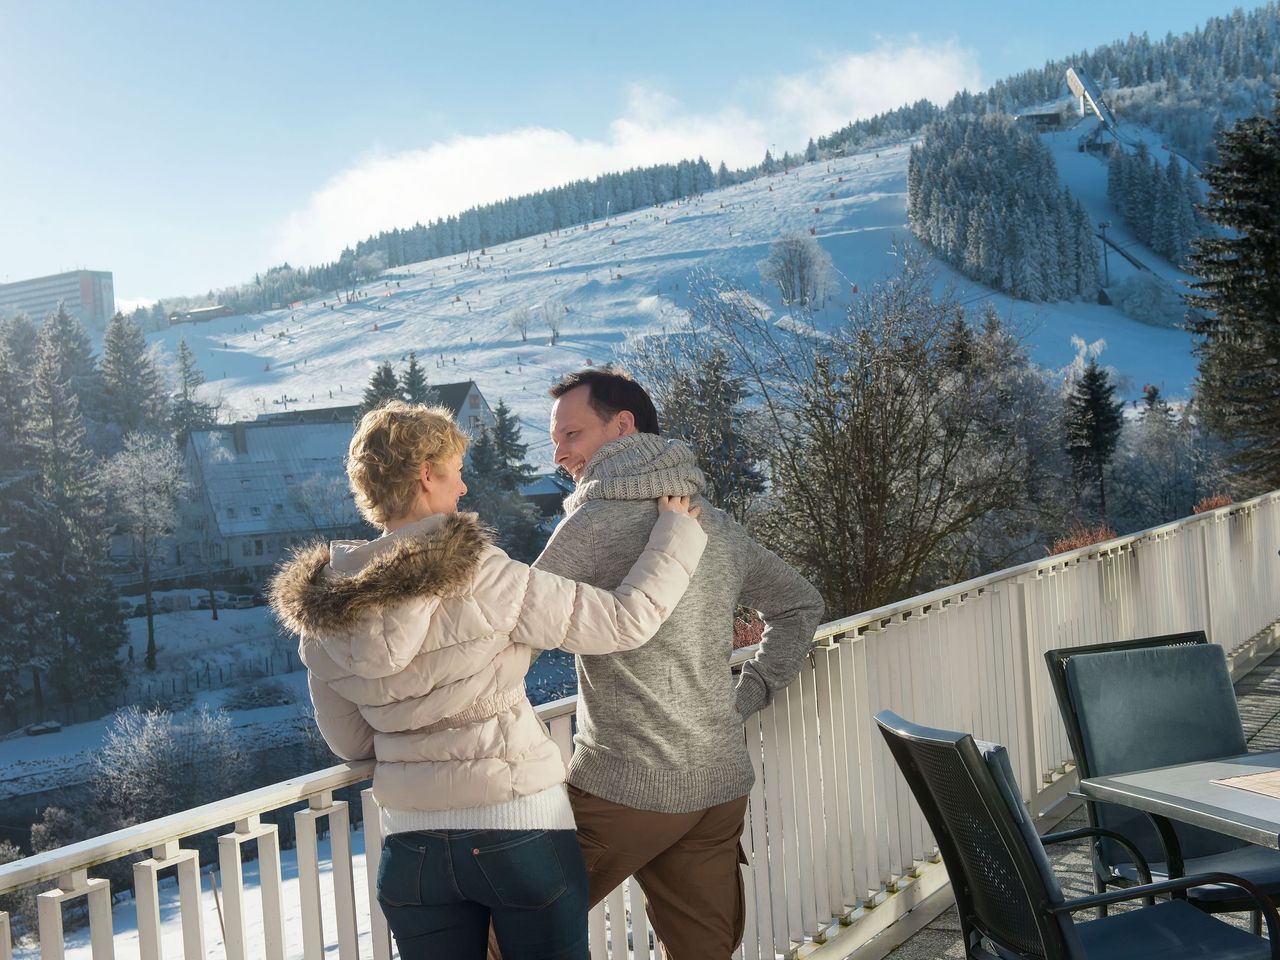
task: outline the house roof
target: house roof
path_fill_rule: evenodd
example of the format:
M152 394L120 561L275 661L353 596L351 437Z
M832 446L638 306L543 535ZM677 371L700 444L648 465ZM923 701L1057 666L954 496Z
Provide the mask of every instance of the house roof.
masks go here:
M187 451L202 479L219 533L224 537L270 535L309 535L358 523L360 519L347 484L344 462L359 409L356 404L264 414L254 420L191 431ZM474 381L433 385L442 403L459 419Z
M306 535L359 522L359 517L347 486L343 461L352 435L351 421L322 423L247 423L191 432L188 451L195 459L220 533L225 537L256 535ZM243 431L243 442L237 443L237 431Z
M260 414L253 423L321 423L342 422L350 425L358 420L359 405L353 404L344 406L322 407ZM438 402L449 409L456 418L461 415L469 392L475 385L473 380L443 384L432 384L431 388L438 398Z
M574 482L557 471L538 476L520 488L521 495L525 497L546 496L564 497L575 490Z

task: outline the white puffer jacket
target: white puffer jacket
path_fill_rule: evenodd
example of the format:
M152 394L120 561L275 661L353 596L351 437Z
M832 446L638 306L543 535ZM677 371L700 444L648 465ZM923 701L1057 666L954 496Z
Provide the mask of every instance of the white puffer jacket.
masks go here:
M382 806L403 810L442 811L504 803L547 790L565 779L565 764L525 696L524 679L534 651L559 647L574 653L599 654L635 648L649 640L684 593L707 540L697 521L675 513L660 514L644 551L620 587L610 592L529 568L498 549L474 513L436 514L372 542L338 542L301 549L284 565L272 583L271 606L285 627L299 636L301 658L307 667L317 723L330 748L343 759L376 758L373 794Z

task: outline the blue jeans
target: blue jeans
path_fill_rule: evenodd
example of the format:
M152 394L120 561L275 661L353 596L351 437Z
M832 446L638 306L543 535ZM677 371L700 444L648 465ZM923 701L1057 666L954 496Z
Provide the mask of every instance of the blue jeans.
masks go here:
M377 895L403 960L481 960L485 957L491 920L505 960L588 960L587 911L587 875L574 830L445 830L397 833L385 838L378 874Z

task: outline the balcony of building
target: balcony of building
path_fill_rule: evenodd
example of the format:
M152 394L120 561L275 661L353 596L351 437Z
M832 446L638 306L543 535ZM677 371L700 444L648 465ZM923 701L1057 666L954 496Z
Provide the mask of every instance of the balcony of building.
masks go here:
M1227 651L1251 732L1269 744L1278 738L1267 659L1280 644L1280 497L1277 493L958 584L821 626L804 669L788 689L743 727L757 771L744 831L747 926L740 958L879 958L901 945L903 957L961 956L954 922L948 930L948 880L930 835L870 718L886 707L921 723L967 731L1007 746L1030 813L1047 826L1073 814L1071 754L1042 657L1046 649L1199 629ZM1 866L0 893L36 887L39 956L264 958L391 957L393 948L373 895L379 847L367 762L342 765ZM592 960L657 958L634 880L615 890L590 916ZM537 708L566 757L571 750L575 697ZM104 868L121 859L132 863L133 901L115 914ZM0 960L13 957L11 920L0 912ZM216 851L201 864L195 838L217 832ZM281 828L265 819L282 811L294 848L282 851ZM1091 882L1080 860L1063 865L1079 873L1080 889ZM81 929L64 933L74 915Z

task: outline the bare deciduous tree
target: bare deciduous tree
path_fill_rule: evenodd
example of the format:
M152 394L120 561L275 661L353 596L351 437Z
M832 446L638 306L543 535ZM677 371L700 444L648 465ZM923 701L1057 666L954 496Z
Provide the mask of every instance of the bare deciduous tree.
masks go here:
M327 536L340 531L356 528L363 524L351 495L345 476L337 474L327 475L316 473L302 480L292 491L291 503L307 520L315 534Z
M541 307L542 320L550 335L550 345L556 345L564 325L567 312L566 306L561 298L556 297L544 301Z
M156 649L151 572L161 539L176 528L178 517L178 503L187 491L183 459L175 443L166 436L132 432L124 438L124 448L101 468L101 478L121 519L120 528L131 537L134 557L140 562L147 617L148 636L146 658L147 669L156 670Z
M1011 349L999 326L979 336L963 323L954 300L934 297L931 281L917 256L905 255L901 272L863 297L842 322L821 332L794 324L783 330L759 301L712 278L696 283L692 311L729 353L751 387L771 440L772 499L756 526L763 538L819 585L831 613L849 615L923 590L942 570L972 557L977 533L998 516L1012 533L1005 541L1025 546L1016 533L1023 529L1028 463L1017 410L1007 408L1000 392L1006 385L1001 358L985 355ZM957 331L968 331L965 350L954 349Z
M528 333L531 328L533 322L531 312L527 307L521 306L512 311L510 315L509 322L510 329L514 332L519 333L523 342L527 342L528 338Z
M790 233L771 244L768 257L760 265L761 276L765 281L777 285L784 303L797 305L810 309L819 309L824 306L833 281L834 272L831 258L814 237Z

